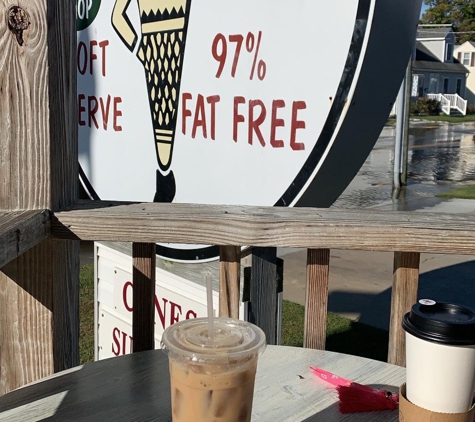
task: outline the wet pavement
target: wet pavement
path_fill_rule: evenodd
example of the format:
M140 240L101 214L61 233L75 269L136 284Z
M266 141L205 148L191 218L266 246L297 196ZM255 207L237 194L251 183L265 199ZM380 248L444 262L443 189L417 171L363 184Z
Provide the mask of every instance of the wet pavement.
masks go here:
M393 170L395 131L395 127L385 126L373 150L355 178L333 206L337 208L370 208L375 207L385 209L402 210L406 211L431 208L448 201L446 199L436 198L435 195L448 191L456 187L475 181L475 122L459 124L436 123L421 121L410 121L409 137L407 186L401 190L399 194L393 193Z
M475 200L436 198L438 194L469 183L475 183L475 123L453 124L411 121L408 154L408 185L397 194L392 190L395 127L385 127L373 150L356 177L332 207L337 208L376 208L384 210L419 211L457 213L475 213ZM331 250L328 310L383 329L389 329L393 260L393 253L338 250ZM419 298L430 298L475 306L475 261L472 256L431 254L421 254L419 289ZM304 305L306 284L306 251L299 249L279 249L279 256L284 257L284 298Z

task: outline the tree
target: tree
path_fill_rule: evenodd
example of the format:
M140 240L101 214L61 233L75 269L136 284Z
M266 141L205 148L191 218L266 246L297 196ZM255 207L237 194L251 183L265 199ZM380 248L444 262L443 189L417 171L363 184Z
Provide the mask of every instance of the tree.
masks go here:
M475 0L424 0L424 3L429 6L429 7L423 15L421 19L421 23L426 24L453 24L454 31L457 33L457 41L460 45L466 41L475 41Z

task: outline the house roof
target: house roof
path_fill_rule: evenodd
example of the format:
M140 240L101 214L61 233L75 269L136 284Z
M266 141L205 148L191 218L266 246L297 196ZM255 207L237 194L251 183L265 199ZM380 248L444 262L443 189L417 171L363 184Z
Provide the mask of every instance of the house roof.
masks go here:
M453 32L452 27L430 27L418 26L417 33L417 39L421 39L436 38L445 39L445 38L448 34Z
M416 45L416 55L415 60L418 61L432 61L441 63L440 62L440 61L423 43L417 40Z
M462 52L468 50L464 50L468 47L475 49L475 42L469 41L467 41L462 44L458 45L455 45L455 47L454 51L458 52L458 51L462 50Z
M432 53L422 44L424 43L418 41L416 44L416 54L415 61L413 61L413 71L437 72L456 73L461 73L465 74L468 72L465 66L464 66L454 58L454 63L446 63L442 62Z
M428 61L413 61L413 71L436 72L452 73L456 73L467 74L468 72L465 66L464 66L458 62L456 63L447 63Z

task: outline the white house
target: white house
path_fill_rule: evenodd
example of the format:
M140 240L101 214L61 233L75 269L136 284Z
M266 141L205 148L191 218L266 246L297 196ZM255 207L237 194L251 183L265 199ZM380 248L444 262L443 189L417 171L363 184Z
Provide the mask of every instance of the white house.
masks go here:
M475 106L475 42L468 41L463 44L455 47L454 55L461 64L470 72L466 81L466 98L469 105Z
M441 102L442 111L448 114L455 111L465 115L467 102L465 101L467 76L470 72L467 68L454 58L455 44L455 35L451 25L419 25L417 33L415 52L415 59L412 64L413 70L412 95L418 97L425 97L435 99Z

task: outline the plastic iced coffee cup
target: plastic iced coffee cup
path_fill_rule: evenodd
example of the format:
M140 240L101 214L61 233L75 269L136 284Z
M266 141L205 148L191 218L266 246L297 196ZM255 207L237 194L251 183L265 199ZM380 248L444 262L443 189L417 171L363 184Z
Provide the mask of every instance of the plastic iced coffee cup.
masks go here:
M437 302L425 299L414 305L410 313L405 314L402 325L406 332L406 396L409 401L418 406L434 412L447 413L460 413L468 411L472 405L475 387L475 312L470 308L453 304Z
M162 347L168 355L169 361L171 386L172 422L208 422L212 421L229 422L249 422L251 418L254 386L258 357L265 349L266 345L264 332L253 324L243 321L224 318L215 318L213 339L208 337L208 318L199 318L179 322L167 328L162 337Z

